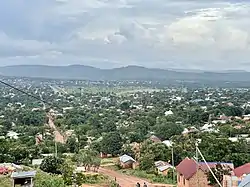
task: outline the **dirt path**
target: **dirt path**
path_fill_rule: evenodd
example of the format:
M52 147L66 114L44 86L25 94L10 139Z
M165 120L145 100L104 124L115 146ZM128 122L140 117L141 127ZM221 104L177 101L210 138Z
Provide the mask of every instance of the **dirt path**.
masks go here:
M64 144L65 142L63 135L61 135L61 134L57 129L51 116L48 116L49 118L48 124L49 126L53 131L55 137L55 141L60 143Z
M154 184L149 183L147 180L142 179L132 176L125 175L115 171L103 168L100 168L99 171L101 173L108 176L112 179L117 181L120 185L122 187L135 187L137 182L139 182L143 187L143 184L145 181L148 186L149 187L172 187L172 185L168 185Z

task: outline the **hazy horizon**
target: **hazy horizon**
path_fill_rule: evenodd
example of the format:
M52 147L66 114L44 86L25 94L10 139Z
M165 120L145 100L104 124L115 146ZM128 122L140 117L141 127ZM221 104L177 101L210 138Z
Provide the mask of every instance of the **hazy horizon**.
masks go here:
M244 72L248 72L250 71L239 69L232 69L216 70L198 69L185 69L171 68L167 68L155 67L157 68L148 67L140 65L126 65L115 67L99 67L91 65L79 64L74 64L56 65L38 64L15 64L13 65L0 65L0 68L14 66L12 67L19 66L39 66L56 67L62 67L79 66L83 66L96 68L105 70L106 69L127 68L125 67L138 67L152 69L157 69L173 71L182 71L186 72L190 71L193 72L203 72L207 71L216 72L224 72L231 71Z
M17 65L44 65L63 66L73 64L79 64L108 69L133 65L150 68L196 70L216 71L229 70L250 70L249 56L250 52L250 18L250 1L220 0L215 1L163 0L62 0L27 1L23 0L17 1L9 0L0 2L0 66Z

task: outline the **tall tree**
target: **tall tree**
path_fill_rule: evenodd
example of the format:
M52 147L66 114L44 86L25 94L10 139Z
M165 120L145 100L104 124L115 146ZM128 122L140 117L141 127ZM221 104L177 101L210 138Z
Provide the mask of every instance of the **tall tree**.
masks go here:
M122 139L120 135L116 130L115 132L111 132L106 134L103 136L102 145L102 152L109 154L116 155L120 153L123 143L122 144Z

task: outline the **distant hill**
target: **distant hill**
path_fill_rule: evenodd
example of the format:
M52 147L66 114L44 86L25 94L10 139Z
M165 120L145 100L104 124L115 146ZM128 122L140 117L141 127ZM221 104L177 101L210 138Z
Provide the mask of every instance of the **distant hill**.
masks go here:
M180 70L182 71L174 70L154 69L137 66L130 66L118 68L110 69L101 69L89 66L80 65L60 66L31 65L20 65L16 66L10 66L0 67L0 75L6 76L27 77L45 78L62 79L73 79L96 80L173 80L196 81L250 81L250 73L243 71L225 71L215 72L193 71L195 72Z

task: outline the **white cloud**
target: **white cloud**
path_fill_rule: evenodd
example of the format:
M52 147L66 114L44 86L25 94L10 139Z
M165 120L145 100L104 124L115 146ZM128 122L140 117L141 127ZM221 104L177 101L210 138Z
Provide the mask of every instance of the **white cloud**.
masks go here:
M68 64L79 63L104 67L101 62L111 67L132 64L136 64L151 67L176 68L182 67L189 68L217 69L237 69L248 68L247 63L249 59L250 45L250 19L250 5L248 1L238 3L223 0L219 1L158 0L52 0L36 1L29 3L23 0L19 1L10 0L6 2L0 2L0 65L29 63Z

